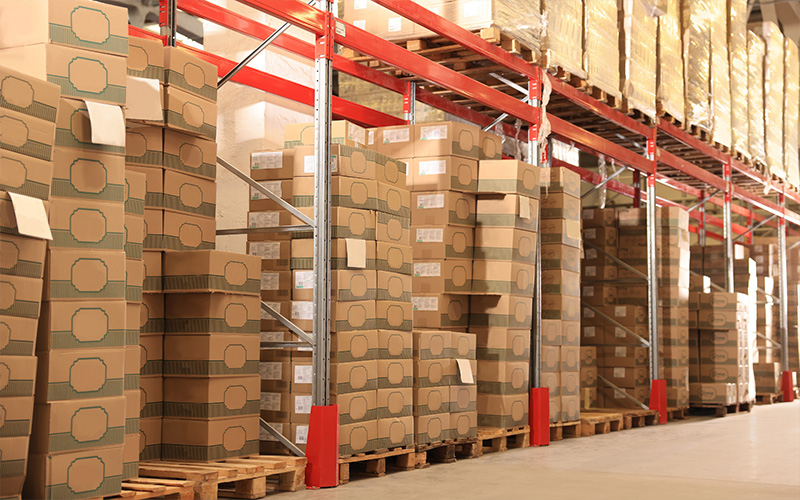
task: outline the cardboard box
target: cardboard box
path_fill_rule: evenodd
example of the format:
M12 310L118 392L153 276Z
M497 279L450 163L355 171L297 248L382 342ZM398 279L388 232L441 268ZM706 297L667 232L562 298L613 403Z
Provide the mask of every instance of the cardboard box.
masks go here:
M331 274L331 283L332 299L338 301L360 301L376 299L378 292L377 273L374 271L360 270L333 270ZM295 284L293 288L278 288L279 292L285 290L290 290L293 300L309 301L313 299L314 284L313 279L313 271L301 270L296 270L288 274L293 277L291 283ZM276 274L274 273L262 273L262 283L265 274ZM284 298L277 295L271 298L277 299ZM262 285L262 297L269 298L264 296L264 291Z
M172 86L166 86L165 91L164 107L165 123L166 127L212 140L216 140L217 104Z
M412 311L413 307L412 302L379 300L375 302L376 310L376 318L375 323L377 328L382 329L403 331L410 332L412 328Z
M474 333L451 332L450 339L450 357L454 359L462 359L475 360L476 358L477 339Z
M0 356L33 356L35 351L36 338L37 334L37 319L35 318L4 316L0 316L0 332L3 332L2 341L0 341Z
M562 334L560 340L562 346L580 346L580 333L581 325L580 321L562 321Z
M261 361L259 364L259 374L261 381L262 391L284 392L288 392L291 386L293 378L293 371L290 361ZM299 375L303 375L301 370Z
M284 241L247 241L248 254L262 258L261 271L286 271L290 270L290 259L292 242L284 240Z
M143 284L143 292L162 292L162 251L143 250L144 277Z
M59 87L42 79L33 78L29 75L4 66L0 71L0 81L4 82L0 90L0 107L53 123L56 121L56 115L60 94ZM2 40L6 40L7 34L3 33ZM0 24L5 24L5 18Z
M142 418L140 421L140 460L157 460L161 458L162 417L155 418Z
M414 361L410 359L393 359L389 360L377 360L378 377L377 384L378 389L398 388L413 387L413 371Z
M375 236L377 241L401 245L407 245L411 243L410 218L397 216L384 212L376 212L376 231Z
M48 161L52 158L53 141L55 127L53 123L42 120L4 108L0 108L0 122L3 127L3 135L0 139L0 150L4 150L33 157L41 160ZM2 51L0 51L0 61L2 61Z
M270 271L266 272L262 271L261 276L261 290L260 294L262 299L271 301L280 300L286 300L292 298L294 292L292 284L293 284L292 271Z
M597 366L597 348L593 346L580 346L580 358L579 363L582 371L584 367Z
M9 275L0 275L0 296L4 297L0 306L0 316L6 316L35 319L39 318L42 286L42 280L38 279Z
M581 366L581 369L579 373L580 377L580 387L596 387L597 385L598 368L595 366Z
M366 130L359 126L344 120L334 120L331 125L331 140L332 144L342 144L354 147L363 147L366 143ZM288 124L285 128L284 148L293 148L297 146L314 146L315 140L315 132L313 123L305 123L301 124Z
M256 151L251 153L251 170L250 174L253 179L258 181L269 180L292 179L294 175L295 149L285 149L281 150L274 150Z
M501 328L485 328L471 327L469 331L475 334L476 342L476 359L481 360L512 361L523 361L529 359L530 341L530 331L525 329L512 330Z
M403 218L408 219L410 225L411 205L411 197L410 193L405 186L400 186L392 185L381 182L377 182L377 210L383 212Z
M618 386L625 388L633 388L638 386L647 385L649 378L648 368L644 367L627 368L623 367L599 367L598 374Z
M157 293L143 293L142 306L140 310L140 332L142 336L155 335L163 334L165 329L164 326L164 298L163 294Z
M405 387L403 388L386 388L377 390L377 418L405 417L412 416L414 408L414 394L416 390L424 391L427 389L415 389L411 387ZM439 390L440 388L431 388Z
M128 38L127 74L130 76L149 79L156 79L163 83L164 81L164 45L159 41L146 39L139 37L133 36Z
M48 402L99 397L123 396L125 348L110 348L108 349L68 349L48 352L44 351L38 353L39 361L39 371L36 383L36 402Z
M617 301L617 287L612 285L598 285L588 284L581 287L581 298L587 303L597 308L614 305Z
M3 468L4 472L3 482L0 486L0 493L5 498L20 499L26 472L28 459L28 436L22 436L18 437L8 437L0 438L0 464Z
M551 193L541 199L541 217L544 219L553 219L580 220L581 204L581 198L561 193Z
M480 129L474 125L455 122L438 122L430 123L414 124L412 131L414 142L414 157L447 156L452 155L479 160L481 149Z
M562 345L559 349L560 370L563 372L569 371L570 372L578 372L580 368L579 362L580 362L580 346L568 346Z
M257 257L234 253L211 250L190 252L167 252L164 256L164 266L163 271L165 292L197 292L216 291L254 295L258 295L260 287L260 263Z
M414 381L415 387L423 388L448 386L453 382L456 375L456 364L450 359L426 359L422 360L415 358L414 363Z
M540 387L548 389L548 393L550 398L556 397L556 398L560 395L561 389L560 373L556 371L541 372L541 378Z
M647 348L643 347L611 346L597 347L597 365L600 367L634 367L647 366L649 360Z
M537 199L515 194L483 194L478 197L476 208L476 227L499 227L523 229L529 231L536 231L538 226L539 203Z
M601 386L598 389L598 406L605 407L631 409L638 409L642 407L624 395L610 388ZM620 388L627 394L642 403L647 404L649 400L650 386L640 386L635 388Z
M259 334L260 328L261 303L257 296L217 293L187 293L183 294L166 294L165 299L166 320L165 325L165 333L186 334Z
M331 208L330 216L331 220L331 237L335 239L343 239L350 238L372 240L376 239L376 216L383 216L392 217L385 214L372 211L340 207ZM297 220L286 211L281 210L274 212L258 212L249 214L249 227L274 227L284 225L298 224ZM406 244L408 230L401 221L391 223L391 236L396 239L398 243ZM313 220L314 216L314 207L306 207L299 210ZM310 231L291 235L295 238L313 238L313 233ZM389 241L386 231L388 222L387 218L383 218L383 241Z
M499 160L502 156L502 137L493 132L480 130L480 145L479 160Z
M376 161L374 152L360 148L338 144L333 144L331 153L333 158L331 166L331 173L334 177L339 176L346 176L364 181L376 180ZM303 177L313 178L316 168L316 161L313 144L305 146L297 146L294 151L292 176L296 178Z
M347 363L361 361L366 361L378 359L379 340L377 331L356 331L352 332L344 332L336 333L331 335L331 361L337 363Z
M49 200L53 169L53 163L4 149L0 149L0 164L2 168L0 172L0 189L9 192L21 194L44 200ZM20 122L10 122L12 127ZM2 88L0 88L0 95L4 98ZM10 145L11 141L3 141Z
M480 326L514 328L529 328L532 323L532 302L531 298L508 295L494 295L492 296L473 296L470 302L470 325Z
M164 354L163 337L159 336L145 336L140 339L140 366L139 371L141 375L146 376L163 375Z
M541 170L541 183L547 194L543 199L548 197L552 194L560 194L579 199L581 195L581 179L580 175L566 168L560 167Z
M376 242L367 240L363 244L366 266L362 267L358 261L361 253L362 248L357 248L353 242L349 243L347 238L337 238L331 240L331 269L359 269L374 270L376 266ZM309 270L313 269L314 244L313 239L297 239L291 241L291 268ZM390 250L393 263L399 260L399 252Z
M204 334L186 335L166 334L164 338L164 375L179 376L206 376L213 377L218 376L258 374L260 342L259 335L228 335Z
M414 358L419 360L442 359L447 359L450 357L452 336L450 331L428 330L416 330L412 332Z
M206 420L181 419L177 418L164 418L162 422L162 459L205 460L216 460L224 458L230 458L258 453L259 425L259 415L254 415L241 416Z
M560 346L555 346L543 345L541 348L541 370L544 372L557 372L561 370L560 357Z
M414 420L412 416L402 417L382 418L378 419L378 445L382 448L394 448L407 446L414 444Z
M101 447L122 445L124 441L126 399L122 396L110 398L87 399L72 401L60 401L52 403L36 405L29 451L33 454L51 454L77 450L89 447Z
M580 417L580 410L581 400L579 395L575 395L565 396L563 395L560 397L561 401L561 420L565 422L578 420Z
M343 207L366 210L377 210L379 195L378 183L372 180L340 176L333 176L329 188L332 207ZM314 177L310 177L296 177L293 182L291 203L296 207L314 207L315 188Z
M474 195L452 191L437 191L433 192L414 192L411 196L411 222L413 226L458 225L474 228L476 220L476 200Z
M479 227L475 230L474 245L474 260L501 260L535 264L536 260L537 233L517 229L505 228Z
M543 242L541 246L541 261L542 269L562 269L566 271L581 272L581 249L574 247L565 246L558 243L554 244L546 244ZM584 249L587 256L591 249Z
M690 383L689 396L690 403L713 404L729 405L737 403L737 388L736 384L730 383Z
M60 99L56 125L56 144L60 147L117 155L123 157L125 153L125 147L97 144L92 141L91 130L91 122L85 102L78 100ZM123 73L121 84L125 85L125 78ZM121 180L124 172L120 171L119 175ZM124 104L124 90L121 100ZM122 195L120 191L120 200Z
M580 221L576 220L556 219L542 219L540 227L540 232L542 243L559 244L579 248L582 240Z
M163 166L168 170L176 170L199 177L210 179L216 179L216 157L217 147L216 142L197 137L169 129L164 129L163 152Z
M525 263L488 260L476 260L473 264L472 292L476 294L507 294L531 297L533 293L534 265Z
M413 354L413 346L412 333L392 330L378 330L378 359L411 359Z
M410 189L410 183L407 178L408 166L406 162L378 153L374 154L376 171L375 176L376 180L381 183L397 187L401 189Z
M466 259L473 259L474 240L473 229L463 227L446 225L444 226L434 226L412 227L413 241L412 245L414 260Z
M146 190L144 206L148 208L156 208L163 209L164 205L163 192L164 194L164 169L160 167L137 165L126 165L124 170L140 173L145 175Z
M164 71L164 82L167 86L180 89L195 96L206 99L212 102L216 102L217 92L218 68L213 64L199 58L187 50L175 47L163 47Z
M614 227L589 227L583 229L582 235L584 240L604 249L604 250L609 247L616 247L620 246L619 235L619 230ZM626 248L620 248L620 251L624 251Z
M359 453L365 453L377 449L379 440L378 437L378 424L376 420L361 422L339 426L339 452L340 456L348 456Z
M412 277L402 274L383 271L377 271L377 290L376 297L380 301L411 302L412 286Z
M479 163L478 192L483 193L505 193L522 195L538 199L540 192L540 168L517 160L484 160Z
M359 422L372 421L376 420L377 416L376 402L377 394L376 390L369 390L367 391L336 395L331 396L331 404L337 404L339 407L339 421L340 425L346 425ZM310 416L311 406L311 396L297 396L307 401L307 405L299 403L296 398L292 420L293 423L307 423ZM305 412L299 416L300 411Z
M131 126L126 129L126 144L125 161L126 165L135 165L155 167L163 167L163 137L164 133L162 128L153 126Z
M456 156L436 156L432 157L422 156L412 157L410 164L409 186L414 192L449 191L472 193L477 192L478 182L478 160Z
M216 183L212 180L199 178L175 171L168 170L164 171L163 204L165 209L214 219L216 215Z
M541 331L542 345L561 345L562 341L562 320L555 320L541 319Z
M450 414L446 412L444 413L434 414L414 417L414 423L415 441L417 445L434 443L444 441L451 438L450 418Z
M58 349L121 347L126 346L126 312L127 306L124 300L108 301L65 301L43 302L41 309L38 331L37 349L41 351L60 350Z
M124 217L124 250L127 258L139 261L139 265L144 266L141 262L143 258L142 254L144 241L146 230L143 216L133 216L126 213Z
M412 264L413 266L412 247L408 245L380 241L377 242L376 259L374 258L375 268L380 271L388 271L394 273L406 275L411 275L413 271ZM369 253L367 259L367 265L370 265ZM370 242L367 242L367 250L369 251Z
M470 326L470 303L469 296L444 294L430 295L419 295L415 294L412 298L413 310L413 323L416 328L463 328Z
M51 191L52 196L56 197L77 198L99 201L114 202L121 202L125 200L125 177L126 171L123 157L117 155L101 152L67 148L58 146L54 148L53 161L53 177ZM140 199L144 199L144 191L135 191L142 194Z
M138 432L131 434L126 434L124 439L123 450L123 465L122 480L125 481L129 479L138 477L139 471L139 461L140 439Z
M377 366L378 360L370 360L366 361L357 361L349 363L341 363L332 364L330 374L331 386L330 390L332 394L339 395L365 391L374 391L377 387L378 375ZM295 379L297 379L297 372L295 372ZM294 385L292 392L294 392Z
M124 345L125 352L124 371L124 384L123 389L124 393L128 393L130 391L139 391L140 385L141 350L140 345Z
M260 392L260 416L269 422L284 422L289 423L291 420L291 414L294 407L294 396L288 392Z
M583 209L581 217L584 228L593 227L603 228L604 227L612 227L616 226L617 216L617 209L611 208L606 209Z
M257 375L212 378L208 377L164 377L163 387L164 409L164 417L203 419L218 418L258 414L260 402L260 381Z
M124 250L125 228L124 206L120 203L92 202L85 200L76 200L61 198L54 198L51 202L51 207L49 220L53 238L49 245L52 248L84 249L99 250Z
M156 250L165 250L164 237L164 209L157 209L145 208L144 213L144 223L146 232L143 244L143 249ZM190 231L193 228L187 227L184 233L188 242L191 236L194 236L194 231Z
M401 125L397 126L393 126L373 128L367 131L367 146L384 155L397 158L410 158L415 156L414 151L414 147L415 143L412 139L412 125Z
M4 438L22 436L30 436L34 403L34 399L32 395L15 397L4 396L0 402L0 413L5 417L0 424L0 435ZM30 356L27 360L30 361ZM31 384L33 383L31 378Z
M575 272L549 269L544 269L542 272L542 294L559 294L574 297L581 297L580 282L580 274Z
M477 378L477 391L483 394L499 394L503 395L527 393L529 388L529 379L530 363L522 361L518 362L494 361L480 360L478 365Z
M412 285L412 290L416 294L443 292L468 292L472 290L473 264L471 260L448 259L426 262L414 262L413 267L414 271Z
M24 493L26 498L48 499L46 500L89 498L93 495L106 496L116 494L121 491L121 484L123 457L123 445L102 447L60 454L30 454L28 461L28 479L25 483Z
M508 395L478 394L477 398L478 420L478 426L485 426L499 428L506 428L524 425L527 425L528 417L529 394Z
M262 331L269 331L283 328L283 325L276 320L266 311L262 307L261 320L261 327ZM289 317L291 314L292 303L288 301L279 301L275 302L264 302L270 307L285 317Z
M93 251L90 255L84 250L62 249L48 249L49 260L45 269L44 292L43 297L47 300L82 299L99 299L103 300L120 299L125 299L126 282L125 277L125 255L122 250L116 251L109 250Z
M30 278L41 279L43 275L46 241L2 232L0 236L0 253L2 257L0 261L0 273L4 274ZM0 222L1 226L12 226L16 229L16 222L11 204L0 201L2 213L1 217L5 217L5 208L8 208L8 214L13 220Z

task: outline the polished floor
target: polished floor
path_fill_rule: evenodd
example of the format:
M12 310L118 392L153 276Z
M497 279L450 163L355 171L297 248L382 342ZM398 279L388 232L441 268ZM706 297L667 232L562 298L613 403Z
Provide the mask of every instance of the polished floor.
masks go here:
M543 447L489 454L477 459L460 461L454 464L439 464L423 470L390 473L382 478L356 478L349 484L333 489L300 492L287 495L292 500L316 500L339 499L358 500L397 499L412 500L527 499L626 500L630 499L665 500L703 499L747 500L766 499L800 499L800 400L792 403L755 407L751 413L733 415L723 418L699 418L585 438L565 440Z

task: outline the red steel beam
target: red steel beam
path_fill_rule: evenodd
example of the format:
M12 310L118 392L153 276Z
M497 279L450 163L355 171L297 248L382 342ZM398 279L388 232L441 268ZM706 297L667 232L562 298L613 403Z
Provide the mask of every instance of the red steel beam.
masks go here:
M624 147L602 138L564 120L549 114L547 116L550 122L552 133L555 136L560 137L568 143L574 141L588 148L597 153L613 158L618 162L630 167L648 174L652 173L653 168L652 163L643 156L636 153Z

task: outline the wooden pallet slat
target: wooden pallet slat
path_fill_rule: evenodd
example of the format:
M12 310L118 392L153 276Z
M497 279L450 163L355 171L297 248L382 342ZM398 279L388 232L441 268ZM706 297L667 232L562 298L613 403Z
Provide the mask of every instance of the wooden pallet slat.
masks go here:
M765 393L763 394L756 394L756 405L770 405L779 402L783 401L783 393Z
M580 419L581 429L581 436L593 436L597 434L605 434L622 430L624 429L624 418L622 414L617 412L593 411L582 411Z
M459 459L477 458L481 455L482 447L478 445L478 437L473 438L469 438L450 440L443 442L425 444L416 446L415 468L418 469L430 467L431 463L454 463Z
M553 442L562 440L566 438L576 438L581 437L581 429L580 420L575 421L561 422L555 422L550 424L550 441Z
M504 452L511 448L521 448L530 446L530 426L520 426L506 429L486 427L478 427L478 439L481 449L481 453L498 452Z
M416 451L414 445L406 447L391 449L385 449L339 458L339 484L348 484L353 474L375 477L383 477L388 470L410 471L415 469Z

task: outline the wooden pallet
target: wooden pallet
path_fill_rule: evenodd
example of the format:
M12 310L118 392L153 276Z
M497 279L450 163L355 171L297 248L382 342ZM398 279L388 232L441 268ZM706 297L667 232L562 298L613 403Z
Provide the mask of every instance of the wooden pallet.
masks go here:
M352 474L376 477L384 477L388 469L405 471L414 470L415 466L416 451L414 445L402 448L385 449L339 458L339 485L350 483Z
M628 99L623 96L622 101L622 105L620 109L624 113L625 113L632 118L650 127L655 126L655 121L653 117L641 110L635 107Z
M695 125L690 124L688 130L691 135L697 138L706 143L710 144L714 143L712 141L710 132L702 127Z
M624 418L622 413L617 412L605 411L583 410L581 414L580 422L581 426L581 436L593 436L597 434L606 434L611 432L624 430Z
M724 153L729 153L730 151L730 147L720 143L716 141L713 141L713 146L718 150Z
M663 120L681 129L684 129L684 125L683 121L679 120L667 111L666 110L661 101L657 101L656 104L657 116Z
M744 403L738 403L729 405L715 404L691 404L690 407L691 412L695 414L708 416L712 414L716 417L724 417L730 414L742 413L746 413L751 411L753 404L752 402L748 402Z
M459 459L467 459L480 457L482 453L482 447L478 445L478 439L476 437L467 439L447 440L447 441L416 446L416 452L414 464L416 469L427 468L433 463L454 463Z
M623 429L625 430L642 427L649 425L655 425L659 424L659 415L658 411L654 410L618 408L601 408L597 411L616 413L621 413L623 417Z
M157 479L149 478L138 478L130 478L122 482L122 489L120 493L114 495L103 497L97 497L106 500L115 500L119 499L134 500L147 500L152 499L175 500L193 500L195 481L183 480Z
M180 479L193 481L194 500L214 500L220 497L254 499L262 498L270 491L294 491L305 489L305 475L306 459L298 457L258 455L207 462L181 461L148 461L140 463L139 475L143 477L162 479Z
M580 420L565 422L558 422L550 423L550 440L551 442L563 440L565 438L574 438L581 437L581 431Z
M779 402L783 401L783 393L766 393L764 394L756 394L756 405L770 405Z
M667 414L668 422L678 420L684 420L688 419L688 414L689 407L667 407Z
M530 426L521 426L506 429L486 427L478 427L478 439L481 449L481 453L498 452L504 452L511 448L522 448L530 446Z

